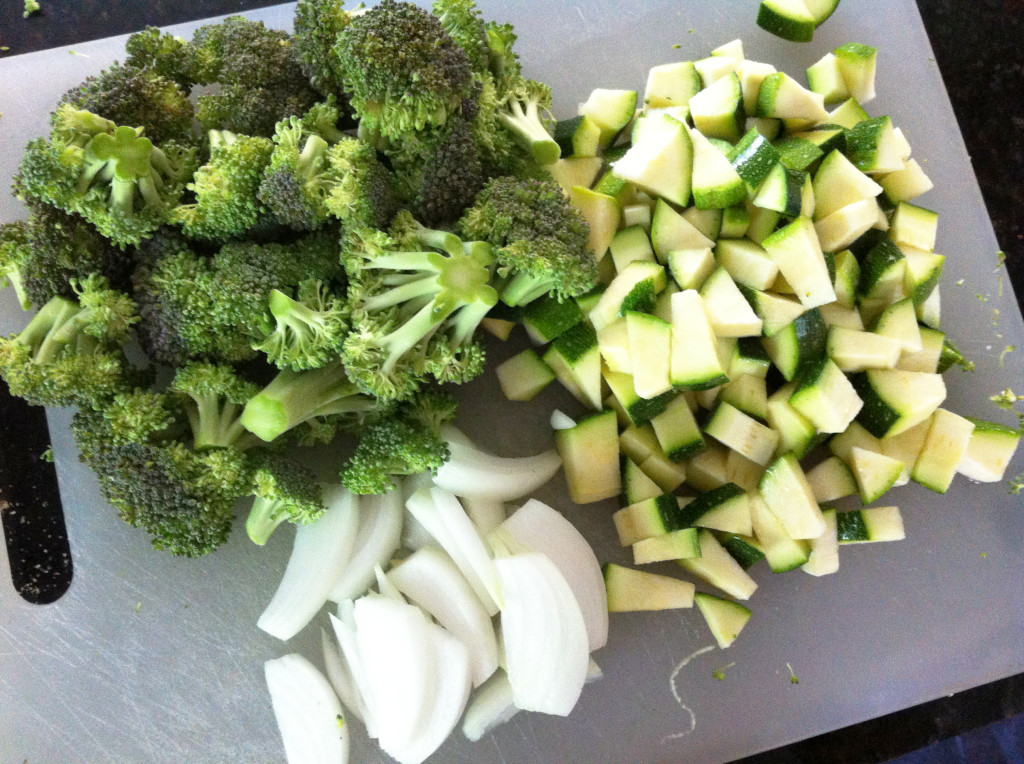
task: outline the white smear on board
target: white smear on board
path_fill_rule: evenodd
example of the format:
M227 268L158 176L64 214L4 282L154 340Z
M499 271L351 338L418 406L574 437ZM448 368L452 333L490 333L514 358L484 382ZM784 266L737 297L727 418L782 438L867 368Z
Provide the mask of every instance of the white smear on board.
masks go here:
M692 733L696 727L696 718L693 712L683 701L677 689L676 682L678 676L682 669L694 659L708 652L715 650L716 645L710 645L697 649L681 661L674 669L670 677L670 686L672 694L676 701L680 706L689 716L690 724L689 729L682 732L675 733L664 736L660 742L663 746L668 741L684 737Z

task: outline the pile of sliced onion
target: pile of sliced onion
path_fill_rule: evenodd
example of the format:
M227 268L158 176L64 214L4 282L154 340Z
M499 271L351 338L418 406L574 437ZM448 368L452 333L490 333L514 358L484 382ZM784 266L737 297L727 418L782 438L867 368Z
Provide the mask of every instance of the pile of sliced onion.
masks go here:
M348 745L347 730L339 737L337 719L343 707L365 724L368 734L400 764L418 764L437 751L462 717L465 736L475 740L522 709L566 716L577 702L585 682L601 675L589 654L607 641L608 623L604 581L596 557L582 535L555 509L531 499L506 519L505 503L528 494L551 478L561 464L555 450L524 458L500 458L481 449L451 426L443 433L453 456L434 476L416 476L386 495L357 497L339 486L328 489L329 510L320 521L297 529L294 549L280 587L258 624L267 632L286 640L302 629L329 599L338 602L337 616L330 614L332 629L321 634L327 680L309 665L267 663L268 678L290 761L317 762L323 745ZM305 686L303 699L288 688Z

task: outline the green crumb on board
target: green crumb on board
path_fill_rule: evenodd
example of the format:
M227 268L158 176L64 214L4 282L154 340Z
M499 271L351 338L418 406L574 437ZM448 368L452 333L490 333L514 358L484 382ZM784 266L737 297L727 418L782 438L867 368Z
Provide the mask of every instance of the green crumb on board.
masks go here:
M38 13L41 9L38 0L25 0L24 5L23 17L27 18L33 14Z
M40 456L41 460L46 462L53 463L55 460L54 454L52 446L49 446Z
M799 684L799 679L796 675L791 665L788 662L786 665L790 673L790 684Z
M982 558L986 558L988 557L988 553L986 552L982 552L981 555Z
M1024 489L1024 472L1009 481L1009 485L1008 490L1011 495L1019 495Z
M959 279L959 280L955 282L957 286L961 286L964 285L965 281L964 279Z
M998 270L1004 266L1006 261L1006 253L1000 250L997 254L997 267L993 270Z
M1008 345L1003 351L1000 356L999 362L1001 368L1005 368L1005 359L1007 355L1015 351L1016 347L1013 345Z
M82 53L81 53L72 49L69 49L69 54L74 56L78 56L87 58L91 58L92 57L86 54Z
M1008 410L1012 409L1017 402L1024 399L1024 397L1014 393L1011 388L1007 387L1006 389L990 397L991 401L1001 408Z
M980 301L984 303L988 302L989 298L985 295L981 293L977 293L977 299Z
M679 43L677 43L672 45L672 49L679 49L683 46Z
M720 681L724 681L726 675L725 671L735 665L735 662L731 662L719 668L714 670L712 673L713 678Z
M135 612L138 613L141 611L142 601L139 601L135 609Z

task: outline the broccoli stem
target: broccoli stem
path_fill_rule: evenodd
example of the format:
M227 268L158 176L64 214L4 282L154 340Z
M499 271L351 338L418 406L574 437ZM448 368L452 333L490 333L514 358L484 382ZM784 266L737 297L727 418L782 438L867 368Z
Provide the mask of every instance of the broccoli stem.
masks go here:
M511 307L515 307L525 305L541 297L551 291L554 285L554 280L549 278L542 278L523 272L518 272L510 279L502 290L502 300Z
M18 341L34 350L33 360L38 363L50 363L56 360L59 355L76 336L78 332L62 331L82 309L75 303L62 297L55 297L47 303L18 336Z
M261 497L256 497L248 515L246 523L246 530L249 537L255 544L264 546L278 526L287 519L287 513L284 509L282 501L269 499Z
M535 161L542 165L552 164L560 158L561 152L559 145L553 139L541 120L536 100L527 100L525 110L520 100L513 100L507 105L507 110L500 113L501 120L516 136L525 147L530 150Z
M376 404L369 396L361 395L355 385L349 381L344 367L340 360L317 369L302 371L283 370L258 394L247 403L240 419L242 426L264 441L269 442L296 426L316 417L369 410Z

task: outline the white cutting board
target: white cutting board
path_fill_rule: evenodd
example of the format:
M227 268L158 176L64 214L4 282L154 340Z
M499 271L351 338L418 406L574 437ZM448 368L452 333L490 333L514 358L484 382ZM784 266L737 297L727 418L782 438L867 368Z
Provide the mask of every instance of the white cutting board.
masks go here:
M713 641L697 611L613 616L609 646L595 656L606 678L588 687L568 720L524 713L476 745L455 737L435 758L447 762L724 762L1024 671L1024 550L1020 500L1001 486L979 486L960 479L944 497L913 484L885 497L903 508L908 538L898 543L842 549L840 573L818 580L799 571L775 576L762 564L752 571L760 586L750 603L755 616L733 648L702 653L678 672L675 699L669 677L684 658ZM68 433L69 411L50 411L50 423L74 559L75 579L68 595L52 606L38 607L21 602L0 572L0 762L279 762L284 757L263 681L262 661L295 649L319 662L319 620L287 646L257 630L254 622L275 589L290 550L292 530L284 527L263 550L251 544L240 527L228 545L208 558L190 562L152 551L144 534L124 525L102 501L91 473L79 463ZM1008 343L1024 348L1024 327L1009 284L996 269L996 241L916 7L911 0L846 0L809 45L787 44L755 28L757 0L703 0L480 2L486 17L515 22L527 71L555 86L557 113L565 117L595 86L642 88L649 65L704 56L720 43L742 36L749 58L767 61L801 79L804 68L838 45L852 40L879 46L879 95L869 112L894 116L938 187L920 201L942 214L937 250L948 255L943 302L947 332L978 363L976 374L947 373L952 410L1011 422L986 397L1020 380L1021 354L1010 354L1001 369L998 356ZM123 37L74 46L85 58L61 49L0 60L0 186L6 188L26 139L46 132L46 114L63 91L122 54ZM563 391L550 389L531 405L503 402L492 372L464 389L461 425L498 454L528 454L550 446L546 412L556 405L578 412ZM573 508L558 477L541 495L568 513L592 540L602 560L627 561L614 539L611 503ZM0 294L0 332L19 329L25 320L8 289ZM357 725L354 761L384 760ZM274 27L290 26L290 5L251 13ZM16 201L0 198L0 222L23 216ZM713 679L711 671L730 663L724 682ZM495 345L495 360L519 348ZM187 36L197 24L176 28ZM800 678L791 684L788 663Z

